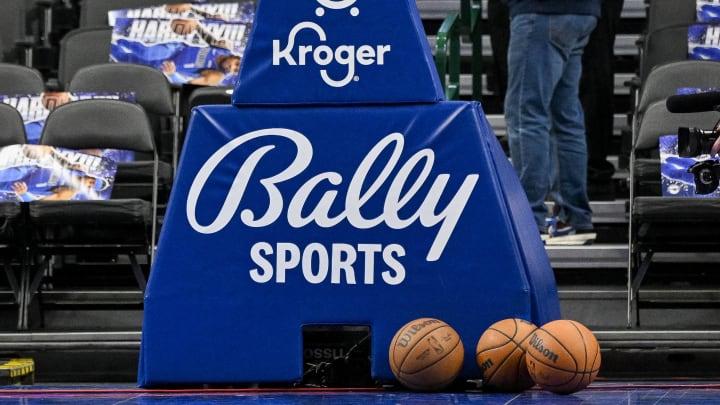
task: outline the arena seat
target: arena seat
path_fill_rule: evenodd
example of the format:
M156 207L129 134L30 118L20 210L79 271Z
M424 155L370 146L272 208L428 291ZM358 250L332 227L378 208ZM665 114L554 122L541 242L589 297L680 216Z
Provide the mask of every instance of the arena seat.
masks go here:
M23 46L18 46L19 43L25 43L26 29L25 19L27 7L27 0L5 0L3 3L3 11L0 15L0 41L3 45L3 52L0 59L9 63L18 63L21 59L17 53Z
M642 49L639 56L638 76L631 83L635 93L642 92L644 85L650 73L655 69L664 64L688 60L688 28L693 25L712 25L707 23L699 23L694 21L685 22L669 25L663 25L653 30L648 32L642 44ZM636 107L640 97L636 93L634 96L636 103Z
M77 28L64 35L59 44L59 55L57 85L59 89L66 89L76 72L84 67L93 65L106 63L110 61L110 45L112 33L112 28L108 26L98 26L94 27L87 27Z
M67 88L69 92L133 92L136 103L142 106L152 124L155 140L161 159L158 179L161 201L165 203L173 183L174 169L172 165L176 158L179 140L179 124L172 90L169 82L163 73L150 67L136 64L107 62L83 67L74 74ZM133 183L145 183L153 179L154 168L146 162L127 162L120 164L118 176L119 188L123 188L129 193L125 196L133 196ZM167 120L171 123L169 133L164 124Z
M694 23L696 20L696 0L646 0L646 13L645 28L637 42L641 55L645 40L648 34L664 28L677 25Z
M634 81L634 85L640 85L651 69L656 65L658 56L651 55L655 52L674 52L675 55L687 47L677 42L676 32L696 22L696 0L646 0L646 17L643 31L636 42L638 48L639 64L639 74ZM668 47L665 51L660 43L668 38L672 39L675 46ZM648 52L652 53L646 63L642 60ZM679 55L679 59L684 59L687 55ZM676 60L673 55L671 60Z
M684 60L688 60L688 26L698 23L693 22L689 23L682 23L664 27L648 33L640 56L639 69L639 81L640 88L653 68L666 63Z
M258 8L231 105L207 105L194 108L146 292L138 383L142 387L183 384L290 382L303 378L303 328L315 325L369 326L371 345L371 374L377 380L392 379L387 350L397 329L415 318L436 317L456 328L466 347L462 376L478 376L472 348L484 329L499 319L518 316L539 324L561 317L553 271L518 180L478 102L446 101L415 0L308 3L262 0ZM297 54L299 45L310 52L301 60Z
M676 134L679 126L712 128L717 118L714 113L670 114L665 106L666 99L678 93L681 88L702 90L720 87L720 63L712 60L688 60L688 27L695 23L694 2L678 2L666 10L656 10L652 22L648 20L648 33L640 65L641 79L632 116L632 147L630 151L630 192L629 255L628 273L629 281L628 325L640 323L637 301L638 291L653 258L653 251L672 250L685 243L692 247L703 237L696 238L681 231L678 218L693 218L692 211L703 212L702 207L711 204L705 199L674 198L660 195L660 168L658 152L658 136ZM656 7L665 3L655 0L649 7ZM696 218L690 223L697 223L700 218ZM677 9L674 17L672 9Z
M669 26L686 23L696 22L697 0L647 0L647 10L646 27L647 32L651 32Z
M188 109L191 110L195 107L201 105L230 104L233 88L230 87L206 86L204 87L199 87L191 91L188 100ZM189 112L185 115L189 115Z
M641 286L657 257L667 253L678 254L691 255L703 252L716 251L720 248L720 217L714 214L720 209L720 200L713 198L672 197L661 195L661 170L659 154L659 136L677 134L679 127L713 128L718 119L718 112L680 113L669 113L664 99L648 106L643 119L638 129L630 157L630 201L628 281L628 327L640 325L639 305ZM682 257L677 258L682 266Z
M637 74L626 83L630 89L630 96L633 104L632 109L629 113L629 123L634 120L640 97L646 79L652 69L665 63L687 60L687 30L688 24L681 24L662 27L646 35L640 45L639 57Z
M675 65L679 62L688 62L688 29L691 25L700 24L695 22L693 13L691 20L678 23L673 20L666 23L656 22L650 28L639 43L641 47L639 54L637 75L625 83L630 89L631 109L628 113L627 119L630 129L626 132L631 135L623 140L628 156L633 142L632 138L636 132L645 108L656 100L655 96L647 97L641 102L645 88L650 76L654 70L659 70L657 79L664 79L663 74L675 75L674 70L682 68L674 66L665 69L661 67L667 64ZM711 81L712 77L701 78L695 75L683 77L675 77L678 83L694 81L701 82L706 80ZM662 81L655 80L650 82L653 91L666 88ZM678 12L678 20L689 18L687 11ZM676 5L684 9L689 6L685 3ZM685 65L690 66L695 63L688 63Z
M681 60L662 64L653 68L648 74L638 95L638 102L633 117L634 121L633 127L636 134L638 129L647 108L655 102L662 101L678 93L680 88L696 89L720 88L720 65L719 61L703 60Z
M186 93L190 93L185 97L180 98L186 102L183 102L183 117L188 118L193 108L202 105L218 105L231 104L231 100L233 87L217 86L198 86L184 85L182 90ZM183 146L185 139L185 132L188 128L184 127L181 133L179 144Z
M25 133L25 129L22 118L18 110L9 105L0 102L0 121L2 124L2 132L0 132L0 147L16 144L25 144L27 141Z
M24 291L23 284L27 261L26 253L27 239L24 226L24 210L21 202L4 198L0 205L0 220L2 224L0 228L0 253L2 258L4 273L18 308L17 328L22 330ZM15 108L0 102L0 125L3 129L0 133L0 147L27 143L24 124L20 114ZM13 264L19 264L19 273L13 268Z
M45 82L40 72L33 68L21 65L10 63L0 63L0 94L8 95L23 94L39 94L45 90Z
M51 257L55 256L92 254L123 255L127 257L139 288L145 290L146 278L137 257L145 257L150 264L154 253L157 228L157 181L158 159L149 122L142 106L122 101L105 99L90 99L65 104L56 108L48 115L39 144L71 149L87 149L106 148L128 150L149 155L154 172L153 180L149 185L148 199L136 198L112 198L105 200L36 200L28 203L28 224L33 233L32 252L38 260L33 264L32 275L28 287L26 306L30 304L41 283Z

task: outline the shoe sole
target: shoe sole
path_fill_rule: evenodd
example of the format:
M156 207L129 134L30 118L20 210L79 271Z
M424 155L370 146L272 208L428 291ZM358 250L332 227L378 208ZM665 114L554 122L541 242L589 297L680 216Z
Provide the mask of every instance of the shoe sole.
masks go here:
M576 246L591 245L597 237L596 233L582 233L578 234L573 234L569 235L561 236L550 237L546 235L542 235L542 239L546 245L552 246L565 245L572 245Z

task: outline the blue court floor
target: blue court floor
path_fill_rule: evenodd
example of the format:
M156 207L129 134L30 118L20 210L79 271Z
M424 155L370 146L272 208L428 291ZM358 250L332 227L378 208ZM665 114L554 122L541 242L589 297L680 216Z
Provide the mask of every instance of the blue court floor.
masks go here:
M645 383L641 382L625 383L596 382L584 390L570 395L558 395L537 389L531 389L518 394L503 394L478 391L455 393L418 393L377 389L204 389L182 390L148 390L138 389L131 385L84 385L50 386L37 385L27 386L0 386L0 404L66 404L70 405L101 404L241 404L306 404L311 405L360 404L364 405L383 404L403 405L408 404L515 404L609 404L639 405L652 404L720 404L720 382L659 382Z

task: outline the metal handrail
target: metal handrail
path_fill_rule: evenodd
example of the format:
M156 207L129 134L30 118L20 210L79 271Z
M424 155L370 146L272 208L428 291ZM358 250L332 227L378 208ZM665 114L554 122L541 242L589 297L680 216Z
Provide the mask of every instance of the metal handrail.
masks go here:
M482 34L480 30L480 22L482 15L482 6L480 0L461 0L460 12L452 12L445 18L437 33L435 56L435 62L447 100L459 99L461 59L461 40L466 40L472 44L472 53L473 99L479 100L482 94Z
M460 34L459 30L460 22L460 14L456 12L452 12L446 17L438 31L436 43L435 62L445 94L446 99L453 100L459 98L460 75Z

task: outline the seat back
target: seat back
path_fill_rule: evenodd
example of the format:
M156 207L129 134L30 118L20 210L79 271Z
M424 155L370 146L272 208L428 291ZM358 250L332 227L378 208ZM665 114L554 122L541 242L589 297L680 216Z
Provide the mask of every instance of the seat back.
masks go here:
M84 27L75 29L65 34L60 42L59 48L58 81L61 88L65 89L76 72L84 67L92 65L105 63L110 61L110 45L112 33L112 27L106 26L97 26L93 27Z
M649 33L669 26L681 24L689 24L696 21L696 0L650 0L647 10L647 32Z
M0 94L36 94L45 91L45 82L41 73L37 70L26 66L9 63L0 63Z
M645 41L639 68L640 74L640 84L644 83L648 75L653 68L662 64L675 61L686 60L688 57L688 28L690 24L679 24L677 25L667 26L648 33Z
M4 45L0 48L3 52L0 55L0 60L10 60L9 51L13 50L15 42L25 37L25 20L27 5L27 0L2 0L2 11L0 14L0 44Z
M637 121L639 123L648 107L654 103L676 94L679 88L720 88L720 62L707 60L682 60L659 65L651 70L642 86L636 111Z
M143 108L135 104L116 100L94 99L92 100L82 100L62 105L54 109L47 117L40 140L41 144L49 145L72 149L101 148L109 148L130 150L147 153L155 153L155 148L152 131Z
M706 60L684 60L663 64L655 67L648 75L642 89L638 106L639 111L643 111L651 104L676 94L678 88L720 88L720 64L718 61Z
M23 144L27 143L26 133L22 117L17 109L5 103L0 103L0 128L3 128L0 132L0 147L16 144Z
M188 95L187 109L186 113L190 113L195 106L203 105L230 104L233 91L233 87L217 87L214 86L210 87L199 87L191 91L189 97Z
M148 66L125 63L112 63L108 62L86 66L78 70L71 79L67 90L71 92L107 92L115 91L134 92L136 101L140 105L150 114L171 115L175 113L171 87L169 82L163 73Z
M658 140L660 136L672 134L677 134L678 127L695 127L707 130L712 129L718 120L718 113L713 111L690 113L670 113L667 108L665 99L652 103L647 109L643 120L638 130L634 148L638 150L658 149Z
M176 161L178 147L179 123L176 114L175 102L171 85L163 73L149 66L127 63L112 63L108 62L84 67L78 70L72 78L67 90L71 92L134 92L135 100L149 115L155 135L156 144L164 162ZM167 128L164 118L172 118L172 128Z

